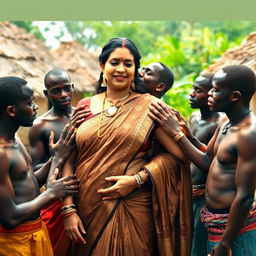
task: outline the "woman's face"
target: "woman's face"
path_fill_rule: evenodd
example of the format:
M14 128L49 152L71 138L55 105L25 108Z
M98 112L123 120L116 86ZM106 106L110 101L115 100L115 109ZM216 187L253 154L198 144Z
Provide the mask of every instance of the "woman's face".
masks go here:
M122 90L130 87L131 84L134 79L135 67L134 58L129 49L122 47L119 48L116 48L109 56L105 64L102 64L101 67L107 81L107 86L111 89L118 90Z

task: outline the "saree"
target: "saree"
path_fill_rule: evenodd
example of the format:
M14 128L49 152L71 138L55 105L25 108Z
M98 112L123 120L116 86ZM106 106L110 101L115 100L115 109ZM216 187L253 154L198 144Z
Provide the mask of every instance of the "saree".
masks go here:
M173 254L163 254L159 253L157 239L157 235L152 207L152 190L150 186L144 186L135 190L123 198L116 200L109 200L103 201L101 195L96 192L100 189L109 187L114 184L106 181L104 177L123 175L132 175L138 172L145 164L141 150L143 146L148 139L152 131L154 124L148 115L148 106L155 98L147 93L143 95L133 95L119 110L115 116L111 117L103 117L102 113L97 114L92 116L88 119L78 128L76 136L77 152L76 167L76 174L80 181L80 188L76 202L78 214L82 221L86 231L86 245L73 243L69 255L74 255L78 256L83 255L119 256L126 255L175 255ZM99 138L98 133L99 129L103 135Z

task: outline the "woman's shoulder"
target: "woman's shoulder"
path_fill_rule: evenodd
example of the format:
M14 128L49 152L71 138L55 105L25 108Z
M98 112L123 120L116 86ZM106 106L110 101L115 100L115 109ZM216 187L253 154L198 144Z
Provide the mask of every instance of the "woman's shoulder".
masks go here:
M148 93L143 94L139 94L138 92L139 97L138 98L142 100L145 100L151 102L158 99L159 98L157 98L154 96Z
M91 107L90 106L91 97L86 97L88 98L84 98L80 100L77 104L77 107L84 105L84 109Z

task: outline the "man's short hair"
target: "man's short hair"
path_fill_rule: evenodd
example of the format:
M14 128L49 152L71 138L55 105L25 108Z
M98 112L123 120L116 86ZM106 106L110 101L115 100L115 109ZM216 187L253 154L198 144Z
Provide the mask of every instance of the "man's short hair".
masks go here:
M230 65L223 68L221 69L227 74L223 82L220 82L221 85L222 83L226 85L233 90L236 90L240 92L242 97L246 100L250 101L250 100L252 96L256 90L256 77L254 72L248 67L244 65Z
M165 83L166 84L166 88L163 92L163 94L167 92L172 86L174 82L174 76L172 72L166 65L161 62L157 62L162 66L163 70L160 71L160 75L159 82Z
M21 87L27 84L27 81L21 78L12 76L9 76L5 77L1 77L0 80L0 114L3 114L5 111L7 106L16 104L17 103L16 101L19 95L20 95L20 91Z
M61 74L66 74L68 77L70 81L70 77L67 71L62 69L56 68L52 70L51 70L45 75L44 80L44 82L46 89L49 85L49 79L60 77L63 75Z

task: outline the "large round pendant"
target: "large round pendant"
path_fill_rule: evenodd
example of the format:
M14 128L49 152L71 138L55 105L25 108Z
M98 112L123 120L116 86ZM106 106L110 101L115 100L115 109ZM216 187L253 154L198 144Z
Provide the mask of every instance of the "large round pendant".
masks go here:
M114 116L117 112L118 108L114 105L113 105L109 107L105 110L105 116L110 117Z

